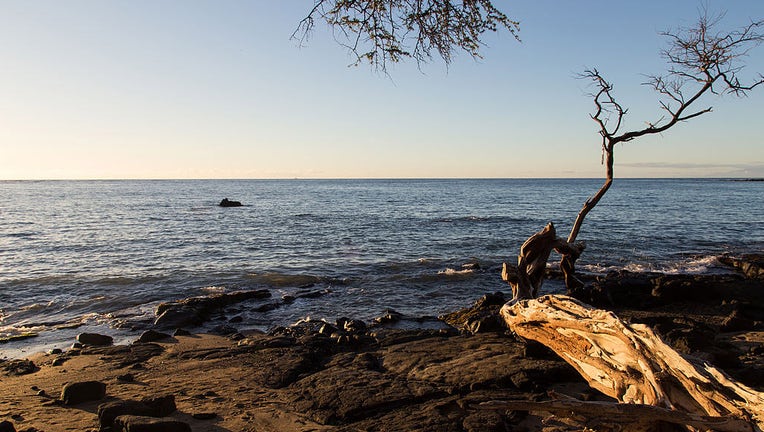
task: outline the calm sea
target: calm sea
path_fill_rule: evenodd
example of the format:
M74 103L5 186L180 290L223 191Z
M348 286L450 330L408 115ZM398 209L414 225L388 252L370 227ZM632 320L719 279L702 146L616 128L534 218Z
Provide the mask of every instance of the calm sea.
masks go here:
M333 320L342 315L369 320L389 308L413 316L436 315L467 305L486 292L509 291L499 277L502 261L515 262L518 248L527 237L552 220L565 236L583 202L598 189L602 180L325 180L65 181L0 181L0 337L27 332L40 332L39 338L0 345L0 356L17 356L33 349L67 346L78 331L99 331L127 339L136 337L129 324L151 320L156 303L219 292L265 288L272 290L274 299L308 290L328 292L319 298L306 298L269 312L253 312L247 305L239 306L240 328L269 328L307 318ZM597 272L625 268L635 271L706 272L722 271L714 258L723 253L762 252L764 245L764 183L715 179L669 180L617 179L611 190L589 216L578 238L589 245L578 264L583 271ZM225 197L245 203L241 208L220 208L216 204ZM548 291L562 288L554 282L544 285ZM479 263L479 269L464 269L466 263Z

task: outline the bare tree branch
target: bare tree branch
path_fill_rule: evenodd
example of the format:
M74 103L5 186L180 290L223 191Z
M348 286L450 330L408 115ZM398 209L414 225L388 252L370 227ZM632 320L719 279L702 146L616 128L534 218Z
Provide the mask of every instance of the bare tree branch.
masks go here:
M668 40L668 47L661 53L668 63L667 73L663 75L648 75L645 84L653 88L659 96L658 105L663 114L656 122L644 122L648 127L622 132L624 116L629 112L615 98L613 85L595 68L585 70L579 77L590 82L594 90L590 95L595 103L591 117L597 125L602 147L602 163L605 167L605 181L598 191L586 200L578 214L568 237L562 244L574 245L584 220L591 210L597 205L613 183L614 175L614 152L616 144L625 143L646 135L659 134L680 123L699 117L712 111L712 107L699 105L706 94L731 94L741 97L764 83L764 75L759 73L755 78L745 80L741 75L744 69L743 59L751 50L764 42L764 20L754 21L738 30L726 32L716 32L715 28L720 22L723 15L711 17L704 11L695 26L662 33ZM569 293L575 293L582 285L574 276L575 262L583 248L577 248L573 254L561 247L558 251L563 256L561 264ZM520 276L516 292L533 293L533 288L540 286L540 281L529 287L520 286L525 279ZM536 251L521 251L521 256L532 254Z
M448 65L456 52L463 51L475 58L481 58L480 50L484 44L482 40L484 33L507 29L518 41L519 23L510 19L493 5L491 0L463 0L459 2L450 0L314 0L314 5L307 16L300 22L291 37L303 45L314 28L317 19L325 21L329 26L338 31L346 42L338 41L356 57L354 64L368 63L377 70L386 71L388 63L393 63L412 57L419 65L431 61L436 54Z

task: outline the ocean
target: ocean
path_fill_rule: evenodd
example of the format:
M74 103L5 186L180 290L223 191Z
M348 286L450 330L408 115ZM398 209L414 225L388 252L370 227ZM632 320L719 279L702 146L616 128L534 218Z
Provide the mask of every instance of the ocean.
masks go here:
M239 304L223 313L238 316L237 328L263 330L309 318L333 321L341 316L369 320L391 309L409 316L435 316L467 306L485 293L510 290L499 277L502 261L514 263L521 243L551 220L565 238L583 202L601 186L602 179L489 179L485 180L245 180L1 181L0 191L0 338L37 332L34 338L0 344L0 358L24 356L39 350L68 347L78 332L91 331L113 335L118 342L135 339L152 319L159 302L240 290L269 289L274 300L307 292L315 293L270 311L253 304ZM610 191L587 218L578 239L588 242L578 270L597 274L613 270L707 273L731 271L717 262L718 255L764 252L764 182L717 179L616 179ZM223 208L217 205L223 197L243 202L243 207ZM557 292L564 290L559 281L549 281L542 291Z

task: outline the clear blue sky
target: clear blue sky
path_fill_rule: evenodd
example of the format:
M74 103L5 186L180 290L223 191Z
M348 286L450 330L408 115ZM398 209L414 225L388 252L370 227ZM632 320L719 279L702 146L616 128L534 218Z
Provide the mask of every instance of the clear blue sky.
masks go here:
M348 67L353 59L334 40L330 30L320 22L307 45L300 48L289 36L312 5L312 0L198 1L194 0L0 0L0 179L129 178L588 177L601 177L599 140L585 83L574 77L586 67L596 67L614 84L618 100L631 110L628 119L635 128L661 117L653 91L642 85L644 74L661 73L665 64L658 54L664 42L658 32L694 22L702 3L713 11L728 10L724 23L733 28L764 17L764 0L685 0L605 1L496 0L495 4L521 23L520 44L507 32L487 37L483 60L477 62L461 53L448 69L438 60L419 71L412 62L391 67L387 78L366 66ZM616 149L616 177L764 176L764 91L763 87L744 100L731 97L707 100L715 111L660 135L637 140ZM759 47L749 59L749 72L764 71L764 47Z

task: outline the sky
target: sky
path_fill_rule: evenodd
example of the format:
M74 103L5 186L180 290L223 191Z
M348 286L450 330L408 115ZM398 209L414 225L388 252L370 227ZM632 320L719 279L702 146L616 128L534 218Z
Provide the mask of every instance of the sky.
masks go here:
M459 53L448 66L438 59L419 68L411 61L390 66L386 75L365 65L351 66L353 59L322 22L302 47L290 36L313 5L313 0L0 0L0 179L329 178L475 178L602 177L600 138L590 115L594 106L586 83L575 76L593 66L615 85L615 96L628 111L626 128L640 129L662 117L654 91L642 84L646 75L663 73L666 64L659 54L666 41L659 32L693 24L704 6L713 12L726 11L723 28L732 30L764 16L763 0L682 0L606 1L496 0L495 5L520 24L520 43L507 31L486 36L482 60ZM615 177L764 177L764 87L744 98L711 96L704 103L715 111L660 134L634 140L615 149ZM746 77L764 71L764 47L757 48L747 60Z

